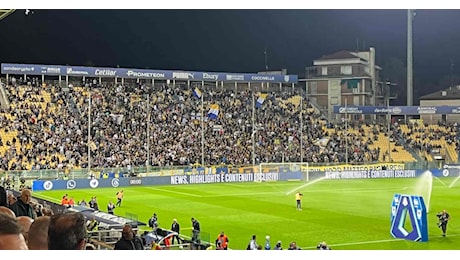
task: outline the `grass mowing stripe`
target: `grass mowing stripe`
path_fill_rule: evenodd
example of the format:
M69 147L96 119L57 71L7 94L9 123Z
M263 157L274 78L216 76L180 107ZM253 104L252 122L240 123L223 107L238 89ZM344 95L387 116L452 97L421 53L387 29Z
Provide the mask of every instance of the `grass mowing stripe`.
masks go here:
M164 189L149 187L144 187L152 190L157 190L157 191L173 193L187 196L197 197L201 197L203 196L191 193L187 193L183 192L175 191Z
M49 201L59 204L62 202L58 199L53 197L47 196L43 194L39 194L39 195L36 196L38 197Z

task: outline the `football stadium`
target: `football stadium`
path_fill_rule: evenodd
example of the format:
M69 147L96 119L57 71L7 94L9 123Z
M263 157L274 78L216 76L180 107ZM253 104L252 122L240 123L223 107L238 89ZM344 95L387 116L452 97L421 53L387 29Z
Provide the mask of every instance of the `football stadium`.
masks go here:
M290 74L285 71L227 72L109 67L57 64L1 63L0 106L0 236L17 234L17 241L9 243L19 248L7 248L0 241L0 249L40 248L40 240L44 249L79 249L116 250L120 249L169 250L455 250L460 242L460 225L456 218L460 214L459 113L460 104L459 87L452 87L421 97L419 107L412 104L405 106L390 105L397 97L393 95L393 83L379 76L382 69L376 62L376 49L372 47L361 51L341 51L322 55L312 62L303 75ZM44 236L36 230L43 221L47 222ZM19 227L2 230L2 226Z

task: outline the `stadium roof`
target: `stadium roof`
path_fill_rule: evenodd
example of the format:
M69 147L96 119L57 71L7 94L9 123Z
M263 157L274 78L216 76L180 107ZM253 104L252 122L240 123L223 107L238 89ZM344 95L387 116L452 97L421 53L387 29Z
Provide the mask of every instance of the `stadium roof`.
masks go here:
M16 9L0 9L0 21L8 16L8 15L12 14L15 10Z
M420 100L445 100L460 99L460 86L456 86L458 87L447 88L447 89L428 94L421 97L420 96Z

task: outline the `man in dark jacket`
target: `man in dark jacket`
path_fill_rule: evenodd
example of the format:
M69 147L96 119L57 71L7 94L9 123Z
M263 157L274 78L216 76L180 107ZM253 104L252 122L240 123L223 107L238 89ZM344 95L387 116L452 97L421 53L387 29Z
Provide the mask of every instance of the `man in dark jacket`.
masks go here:
M176 232L177 234L176 236L176 234L172 236L172 244L174 244L174 242L176 239L178 244L182 243L180 241L179 235L180 231L180 226L176 219L173 219L173 222L171 226L171 231Z
M194 247L196 247L193 249L198 249L199 244L201 243L200 234L200 223L195 218L191 218L192 226L192 242Z
M143 250L142 241L137 241L140 240L137 236L136 238L135 235L132 229L132 226L128 224L125 224L124 228L123 226L122 237L117 242L115 245L114 250Z
M17 201L9 207L15 213L16 217L23 216L27 216L35 220L35 216L34 211L31 205L30 206L31 195L31 191L27 189L25 189L21 191L21 195Z

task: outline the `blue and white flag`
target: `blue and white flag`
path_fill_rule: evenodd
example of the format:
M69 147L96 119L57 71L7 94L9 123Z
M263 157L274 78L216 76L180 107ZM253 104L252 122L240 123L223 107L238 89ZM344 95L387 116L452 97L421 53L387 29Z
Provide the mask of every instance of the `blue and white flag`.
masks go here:
M219 105L215 104L213 104L213 106L212 104L208 113L208 117L211 119L217 119L219 112Z
M201 91L196 87L195 88L193 91L193 94L196 98L201 99L202 95Z
M260 94L256 102L256 107L259 108L261 107L265 100L267 96L267 94Z

